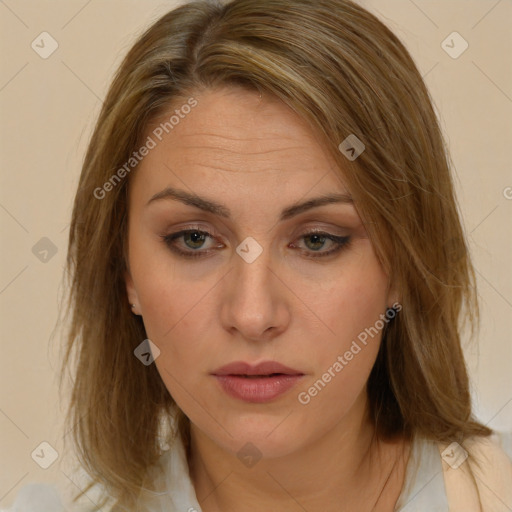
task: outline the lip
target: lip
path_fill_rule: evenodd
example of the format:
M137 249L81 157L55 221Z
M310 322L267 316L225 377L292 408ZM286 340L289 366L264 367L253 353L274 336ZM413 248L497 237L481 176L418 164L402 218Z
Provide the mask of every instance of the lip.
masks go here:
M266 361L253 365L252 364L240 361L228 364L219 368L211 373L218 376L222 375L270 375L276 373L288 375L303 375L303 373L298 370L293 369L275 361Z
M266 361L255 365L243 362L236 362L223 366L212 373L224 391L230 396L249 403L263 403L270 402L288 391L293 387L304 377L303 373L274 361Z

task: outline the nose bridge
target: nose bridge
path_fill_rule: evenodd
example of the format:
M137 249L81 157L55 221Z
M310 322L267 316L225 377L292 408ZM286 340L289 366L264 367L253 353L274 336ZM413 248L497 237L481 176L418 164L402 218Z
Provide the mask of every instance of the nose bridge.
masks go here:
M287 309L283 292L280 288L279 281L274 274L271 252L268 247L255 241L246 239L237 248L237 253L233 259L233 267L230 273L231 284L229 296L225 297L222 316L223 322L228 330L236 329L243 337L256 340L262 337L266 331L281 332L288 320Z
M271 256L271 252L268 244L259 243L253 237L247 237L236 249L236 256L233 263L234 267L233 277L235 280L235 285L236 291L255 300L259 300L261 294L266 295L266 303L272 300L272 282L273 277Z

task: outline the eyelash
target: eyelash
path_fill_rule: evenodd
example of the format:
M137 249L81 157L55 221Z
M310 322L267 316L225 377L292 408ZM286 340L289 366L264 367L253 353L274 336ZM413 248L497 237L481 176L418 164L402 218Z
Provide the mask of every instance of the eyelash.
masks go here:
M191 234L196 233L202 235L206 235L211 238L214 238L209 232L197 229L188 229L166 235L162 235L163 242L174 252L180 256L186 258L195 258L206 257L212 250L185 251L178 249L174 243L175 240L187 234ZM337 247L329 251L317 254L313 251L307 258L314 258L325 257L333 255L348 247L350 240L350 236L338 236L321 231L310 231L303 234L298 238L301 239L314 235L326 238L336 243Z

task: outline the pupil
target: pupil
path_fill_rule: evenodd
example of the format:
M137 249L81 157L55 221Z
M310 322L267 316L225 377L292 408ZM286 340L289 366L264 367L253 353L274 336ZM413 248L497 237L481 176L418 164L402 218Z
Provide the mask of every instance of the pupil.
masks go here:
M313 240L313 244L320 244L320 246L322 246L325 241L325 236L314 234L315 235L310 235L308 238L311 240ZM316 248L320 248L321 247L316 247Z
M194 244L198 243L200 244L205 240L201 240L204 238L204 235L203 235L198 232L192 232L194 233L189 233L188 236L192 239L192 243Z

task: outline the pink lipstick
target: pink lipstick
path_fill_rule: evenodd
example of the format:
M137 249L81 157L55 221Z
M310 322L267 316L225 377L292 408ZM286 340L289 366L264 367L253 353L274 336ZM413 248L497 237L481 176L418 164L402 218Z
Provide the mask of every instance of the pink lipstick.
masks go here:
M274 361L266 361L255 365L243 362L234 362L215 370L212 374L217 380L225 392L232 397L251 403L264 403L269 402L291 389L304 375L303 373Z

